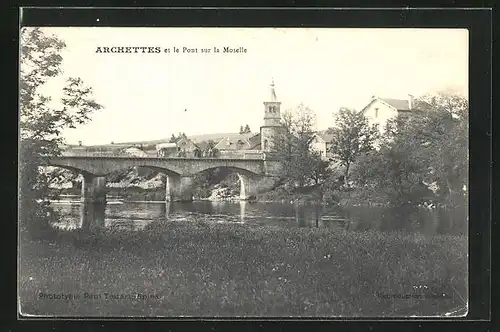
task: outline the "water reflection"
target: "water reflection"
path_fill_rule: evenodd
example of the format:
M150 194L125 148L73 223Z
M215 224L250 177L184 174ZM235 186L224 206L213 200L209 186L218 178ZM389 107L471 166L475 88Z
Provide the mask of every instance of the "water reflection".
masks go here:
M240 201L240 222L243 223L245 222L246 204L248 203L245 201Z
M252 203L244 201L236 202L213 202L209 201L189 202L182 203L178 202L108 202L108 204L76 204L73 200L53 205L61 216L61 221L53 225L64 229L73 228L81 228L85 230L91 230L103 228L115 228L129 230L137 230L144 229L147 225L164 222L175 222L234 223L245 224L245 227L259 226L284 227L341 228L354 231L362 231L372 229L383 231L397 230L430 234L462 232L466 230L466 211L450 213L451 211L418 209L396 209L372 207L353 207L346 209L332 206L316 205L299 205L276 203Z

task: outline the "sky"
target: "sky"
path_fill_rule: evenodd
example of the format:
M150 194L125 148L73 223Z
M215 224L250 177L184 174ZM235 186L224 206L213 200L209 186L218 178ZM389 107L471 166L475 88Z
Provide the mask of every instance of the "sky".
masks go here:
M467 96L468 84L468 31L463 29L348 29L284 28L122 28L100 27L52 27L41 29L47 34L53 34L67 44L61 54L63 75L48 82L42 91L52 97L55 106L61 95L64 77L79 77L93 89L95 100L105 107L92 115L91 122L63 132L68 145L81 141L86 145L161 139L170 137L172 133L184 132L189 135L216 133L238 132L241 125L248 124L253 132L258 132L263 122L264 102L270 98L270 82L274 80L277 98L282 102L280 110L293 109L302 102L317 113L317 131L333 126L333 115L340 107L363 108L374 95L389 98L407 98L408 93L415 96L451 89ZM97 48L116 46L159 47L162 53L98 53ZM225 46L246 49L246 53L222 53ZM184 47L198 49L197 53L182 52ZM202 48L211 49L210 53L201 53ZM220 53L214 53L214 47L220 48ZM173 47L179 48L179 53L174 52Z

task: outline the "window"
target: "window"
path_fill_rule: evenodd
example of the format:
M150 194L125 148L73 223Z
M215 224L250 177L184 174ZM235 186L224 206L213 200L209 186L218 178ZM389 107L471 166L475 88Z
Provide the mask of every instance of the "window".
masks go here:
M263 149L266 150L268 149L268 141L266 138L264 141L264 145Z
M375 108L375 118L379 117L378 116L378 112L379 108Z

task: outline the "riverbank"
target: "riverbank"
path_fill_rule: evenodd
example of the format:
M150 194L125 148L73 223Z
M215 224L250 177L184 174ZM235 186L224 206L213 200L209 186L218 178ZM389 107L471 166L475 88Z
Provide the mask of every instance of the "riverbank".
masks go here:
M140 315L155 316L378 316L441 315L465 306L467 265L467 238L458 236L440 236L426 237L416 234L368 232L354 232L316 228L310 229L278 229L271 227L247 228L237 224L173 223L148 225L145 230L131 233L117 231L88 235L78 231L61 232L51 240L39 241L22 241L20 275L21 312L28 314L106 316ZM66 299L55 299L41 294L76 295L80 298ZM121 299L108 294L123 295Z

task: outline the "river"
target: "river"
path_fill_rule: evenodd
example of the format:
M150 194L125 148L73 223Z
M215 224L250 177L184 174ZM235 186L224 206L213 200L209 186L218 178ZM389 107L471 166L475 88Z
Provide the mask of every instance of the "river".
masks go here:
M163 202L127 202L117 199L108 199L108 204L80 204L78 196L66 196L51 204L60 216L59 222L53 225L62 229L72 229L84 227L90 223L107 228L115 228L132 231L144 229L149 224L165 220L176 222L238 223L248 227L315 227L342 228L354 231L363 231L373 229L385 232L389 231L418 232L425 234L452 234L465 232L466 218L463 211L456 213L439 210L420 209L407 211L382 207L359 207L341 208L337 206L319 205L303 205L280 203L269 203L238 201L234 202L224 201Z

